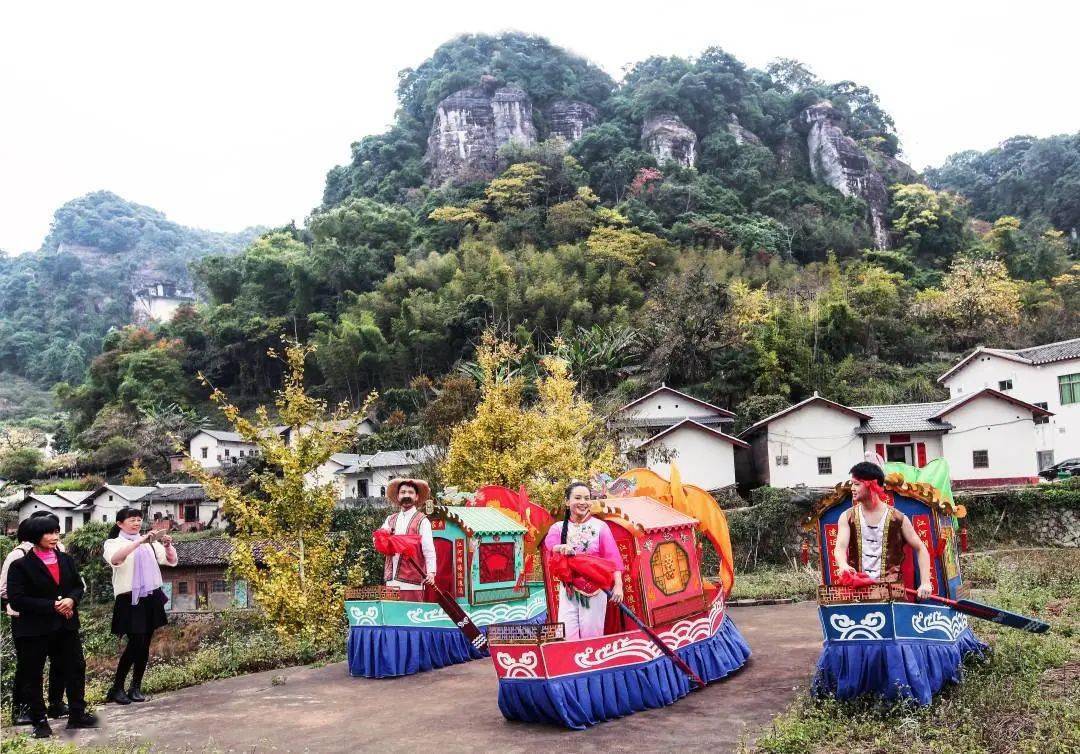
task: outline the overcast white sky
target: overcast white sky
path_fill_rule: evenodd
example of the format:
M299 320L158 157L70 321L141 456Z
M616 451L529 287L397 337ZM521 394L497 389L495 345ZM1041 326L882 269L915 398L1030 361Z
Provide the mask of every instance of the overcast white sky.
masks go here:
M756 68L777 57L797 57L827 81L850 79L872 87L895 119L908 160L920 169L965 148L986 149L1015 134L1047 135L1080 131L1075 39L1080 13L1074 4L1042 2L778 2L598 2L550 0L517 3L458 0L452 3L214 2L39 2L5 2L0 10L0 248L13 254L40 246L57 206L88 191L106 189L161 210L178 223L219 230L301 221L320 200L326 170L348 160L350 142L385 129L393 118L397 71L420 63L441 43L458 34L512 29L541 34L600 65L617 79L623 66L654 54L690 56L717 44Z

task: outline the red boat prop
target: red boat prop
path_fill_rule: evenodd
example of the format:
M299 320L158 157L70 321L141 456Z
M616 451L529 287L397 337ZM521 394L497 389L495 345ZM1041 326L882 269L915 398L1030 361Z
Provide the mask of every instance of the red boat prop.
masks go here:
M732 578L731 563L721 564L721 575L715 580L703 579L700 570L699 521L652 497L632 496L594 501L593 511L611 530L624 563L624 603L609 606L604 637L565 641L561 623L489 627L489 652L499 680L499 706L506 719L547 723L577 729L642 710L670 705L698 686L723 678L744 665L751 651L726 611L723 575ZM543 558L550 615L556 615L559 592L554 576L572 571L610 588L611 574L582 556Z

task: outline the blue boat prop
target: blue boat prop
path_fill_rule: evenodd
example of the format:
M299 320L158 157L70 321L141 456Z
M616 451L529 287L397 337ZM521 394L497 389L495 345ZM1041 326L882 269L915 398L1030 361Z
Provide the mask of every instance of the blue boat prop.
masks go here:
M925 706L946 684L961 682L963 659L970 655L983 656L987 648L970 629L967 615L949 604L912 601L908 592L920 581L917 564L909 548L901 571L903 583L876 583L863 586L841 586L833 553L840 514L852 506L850 483L843 483L823 498L805 523L817 535L823 583L819 588L819 613L824 641L813 684L813 692L846 700L870 694L889 700L909 699ZM966 600L968 588L962 583L959 559L958 521L966 511L954 503L947 481L939 487L918 479L918 470L906 466L907 478L899 469L886 474L885 488L891 505L906 515L930 552L932 593L941 600ZM941 458L925 477L947 480L947 467Z

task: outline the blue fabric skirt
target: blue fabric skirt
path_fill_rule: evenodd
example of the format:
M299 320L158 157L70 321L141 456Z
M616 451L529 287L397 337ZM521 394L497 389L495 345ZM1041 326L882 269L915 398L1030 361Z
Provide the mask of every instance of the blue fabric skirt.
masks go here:
M458 629L396 626L351 626L347 641L347 656L350 675L371 678L395 677L413 674L485 657L488 653L477 650ZM531 619L517 623L546 623L546 612ZM486 633L487 626L481 626L480 631Z
M643 710L670 705L691 691L691 681L665 656L645 663L605 670L589 671L571 676L549 679L499 679L499 707L506 719L553 724L579 730L595 724ZM726 617L713 637L676 651L705 682L717 680L740 668L751 655L750 649L730 617Z
M889 639L853 642L826 641L818 662L812 690L816 695L833 695L842 701L872 693L887 700L911 699L924 706L929 704L933 696L948 682L958 683L961 679L963 659L968 655L984 656L988 646L981 642L968 627L952 642L942 642L919 640Z
M435 669L484 657L467 639L462 632L455 628L394 627L382 626L352 626L347 641L347 653L350 675L372 678L397 677Z

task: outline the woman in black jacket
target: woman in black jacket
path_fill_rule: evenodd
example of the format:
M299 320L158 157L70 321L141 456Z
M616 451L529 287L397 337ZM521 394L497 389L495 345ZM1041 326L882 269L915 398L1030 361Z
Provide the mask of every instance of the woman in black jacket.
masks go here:
M77 605L83 595L83 583L73 558L56 549L59 539L59 524L55 518L42 517L30 520L26 533L34 548L10 566L7 585L8 599L20 618L12 623L12 633L22 670L22 699L29 707L34 737L43 738L52 734L42 693L44 665L50 656L60 663L69 703L68 729L96 727L98 718L85 711L85 666L80 635Z

